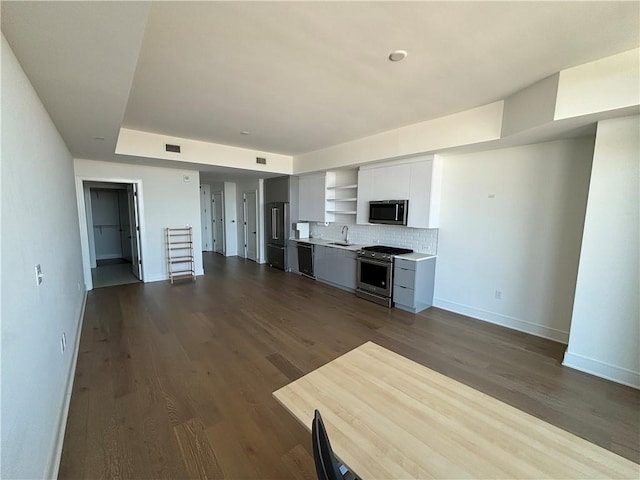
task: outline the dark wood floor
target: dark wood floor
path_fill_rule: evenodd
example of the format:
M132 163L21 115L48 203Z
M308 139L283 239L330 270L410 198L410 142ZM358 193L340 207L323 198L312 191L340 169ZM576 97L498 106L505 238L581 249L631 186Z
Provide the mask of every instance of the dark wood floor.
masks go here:
M89 292L60 470L60 478L314 478L309 433L271 397L273 391L359 345L370 340L632 460L640 462L639 418L640 392L559 366L565 346L433 308L419 315L383 308L317 282L240 259L205 254L206 275L195 282L171 286L168 282L126 285Z

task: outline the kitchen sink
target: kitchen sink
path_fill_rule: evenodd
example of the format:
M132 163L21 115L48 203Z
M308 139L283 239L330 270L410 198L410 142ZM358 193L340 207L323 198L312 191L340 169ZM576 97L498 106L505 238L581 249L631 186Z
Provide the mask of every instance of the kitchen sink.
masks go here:
M329 245L344 246L350 246L354 245L353 243L339 242L330 242Z

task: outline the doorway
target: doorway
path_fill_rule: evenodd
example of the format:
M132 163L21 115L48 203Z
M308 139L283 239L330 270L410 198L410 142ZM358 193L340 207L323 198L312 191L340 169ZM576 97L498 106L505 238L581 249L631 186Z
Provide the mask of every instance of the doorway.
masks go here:
M225 232L224 223L224 196L222 191L212 193L212 224L214 252L224 255L225 253L225 241L224 236Z
M202 239L202 251L213 251L213 222L210 186L208 185L200 185L200 199L201 219L202 231L201 229Z
M243 193L243 204L244 208L243 212L244 230L244 257L257 262L258 254L257 232L258 228L257 215L258 208L257 201L257 191Z
M90 268L91 288L96 288L140 282L142 278L142 267L138 195L138 184L133 184L110 182L85 181L82 183Z

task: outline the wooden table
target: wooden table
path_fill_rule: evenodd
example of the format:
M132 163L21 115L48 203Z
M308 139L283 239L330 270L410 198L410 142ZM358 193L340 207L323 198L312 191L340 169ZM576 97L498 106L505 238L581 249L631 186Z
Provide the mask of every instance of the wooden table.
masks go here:
M362 479L429 478L640 478L640 466L615 454L379 346L368 342L273 393L278 401L310 430L314 408L321 411L335 455Z

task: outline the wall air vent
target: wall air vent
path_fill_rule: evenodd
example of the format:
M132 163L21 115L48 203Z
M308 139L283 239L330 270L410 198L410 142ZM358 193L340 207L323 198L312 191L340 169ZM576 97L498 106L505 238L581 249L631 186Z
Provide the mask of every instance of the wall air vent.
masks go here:
M267 161L266 162L266 158L260 157L256 157L256 163L259 164L266 165Z
M165 148L166 152L179 153L181 153L181 149L180 145L166 144L165 143Z

